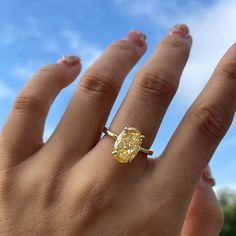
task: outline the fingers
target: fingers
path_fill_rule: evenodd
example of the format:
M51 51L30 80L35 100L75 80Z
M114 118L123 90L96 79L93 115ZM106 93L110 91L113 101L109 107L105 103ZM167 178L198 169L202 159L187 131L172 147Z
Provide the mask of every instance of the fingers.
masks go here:
M180 77L189 55L191 43L191 39L188 28L184 25L176 25L170 32L168 36L161 42L150 59L137 73L130 89L124 101L114 119L111 125L110 130L115 133L119 134L125 127L133 127L138 128L145 137L143 144L144 147L150 147L155 137L165 113L178 87ZM107 141L112 148L112 140L108 137L106 143Z
M224 56L218 65L207 85L194 103L187 112L172 138L163 154L162 164L161 168L163 173L167 173L165 179L172 182L174 186L180 190L179 193L183 200L183 196L187 196L193 189L221 140L227 131L230 125L234 115L236 104L236 44L234 44ZM160 170L160 168L156 165L153 172L154 179L158 177ZM179 189L178 186L184 182L183 188Z
M146 48L145 38L143 34L134 30L128 34L124 39L116 42L109 46L104 53L85 73L82 77L73 97L65 113L54 134L55 134L49 142L49 144L57 143L62 152L76 153L77 156L81 156L89 151L99 140L105 123L125 77L143 54Z
M7 150L11 150L13 160L5 160L6 162L10 162L11 164L22 161L27 156L38 150L43 145L43 134L44 126L47 114L52 103L55 98L60 91L62 89L72 82L77 76L81 69L79 57L71 56L61 60L60 60L58 64L54 64L48 65L40 69L26 85L17 97L12 110L6 123L3 129L2 136L4 142L7 146Z
M196 236L212 236L219 235L223 225L224 219L223 214L218 202L215 194L211 186L212 182L212 176L208 179L205 172L204 175L199 182L194 192L185 220L181 236L189 236L187 235ZM207 171L209 171L209 167L208 169Z

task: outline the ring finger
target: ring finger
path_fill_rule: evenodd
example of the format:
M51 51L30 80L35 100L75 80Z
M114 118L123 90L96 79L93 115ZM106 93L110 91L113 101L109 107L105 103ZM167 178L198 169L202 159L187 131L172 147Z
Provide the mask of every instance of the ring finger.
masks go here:
M180 77L189 55L192 40L186 25L177 25L172 28L168 36L164 38L164 39L157 48L150 60L139 70L133 83L125 99L111 125L110 130L118 134L126 127L134 127L140 130L146 137L143 141L143 146L149 148L151 145L155 137L165 113L178 87ZM101 141L103 142L109 142L111 149L113 140L108 137Z

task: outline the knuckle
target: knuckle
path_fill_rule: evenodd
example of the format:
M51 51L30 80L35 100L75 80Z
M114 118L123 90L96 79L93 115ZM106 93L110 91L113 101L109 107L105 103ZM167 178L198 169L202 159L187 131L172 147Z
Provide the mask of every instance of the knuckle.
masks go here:
M195 129L196 132L202 137L209 139L219 140L220 139L225 135L229 126L230 121L226 115L226 114L220 107L213 105L207 105L203 106L200 106L189 111L189 115L187 116Z
M177 50L184 55L187 56L189 55L190 49L188 45L184 42L183 41L183 40L176 38L168 37L164 39L161 44L164 46L174 50Z
M87 221L92 223L98 215L107 213L114 203L114 196L108 185L107 181L99 179L96 180L92 183L88 184L85 193L84 191L84 196L81 200L80 198L79 201L76 205L78 204L79 210L81 214L83 214ZM80 192L80 197L81 195L81 190Z
M114 97L116 94L118 90L119 86L118 81L114 76L114 75L104 72L94 72L92 73L86 73L81 80L79 85L82 90L92 99L96 100L97 101L103 101L107 100L108 97Z
M138 90L135 94L141 99L147 102L158 103L168 103L174 95L176 91L177 87L173 85L168 82L165 78L168 77L165 73L159 71L159 72L152 73L144 72L139 72L136 74L136 78L134 82L134 87Z
M39 112L43 110L41 109L44 107L40 98L36 98L38 97L31 94L32 95L22 95L24 94L17 96L13 105L13 111L16 113L18 113L26 111L26 110L29 111Z
M144 182L144 189L147 190L148 194L143 195L142 193L141 198L139 194L139 198L140 204L144 206L141 210L142 210L142 221L139 222L139 226L140 224L146 233L146 235L153 235L153 233L158 231L158 229L162 229L164 231L160 232L160 235L166 235L166 227L162 227L166 224L164 218L165 220L166 214L166 209L169 209L170 202L167 197L160 199L158 200L160 200L158 204L153 204L155 200L157 194L153 194L153 191L150 191L151 182L147 185ZM148 232L146 226L148 223L149 227Z
M236 80L236 62L229 62L231 63L226 63L223 65L222 66L220 70L219 69L219 74L220 74L226 78L226 79L235 80Z

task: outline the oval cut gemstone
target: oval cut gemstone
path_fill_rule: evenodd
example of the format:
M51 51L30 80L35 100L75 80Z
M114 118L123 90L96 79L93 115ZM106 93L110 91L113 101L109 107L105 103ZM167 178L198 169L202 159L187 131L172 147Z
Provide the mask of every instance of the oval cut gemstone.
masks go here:
M114 149L112 153L113 155L119 162L124 163L131 162L132 158L133 160L140 150L141 145L142 141L142 136L140 132L140 131L135 128L129 127L131 128L125 128L118 136L116 140L114 145Z

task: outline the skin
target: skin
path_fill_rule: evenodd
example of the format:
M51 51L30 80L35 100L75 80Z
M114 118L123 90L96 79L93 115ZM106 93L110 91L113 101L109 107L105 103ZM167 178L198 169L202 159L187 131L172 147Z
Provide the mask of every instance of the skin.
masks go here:
M141 152L131 163L123 164L119 163L111 156L114 140L108 136L101 138L102 130L124 79L146 50L146 44L139 32L132 32L125 39L115 42L105 50L103 54L82 76L73 97L55 131L45 144L42 137L47 113L52 103L60 91L74 80L82 69L78 58L72 57L41 68L26 85L17 97L10 114L1 132L0 143L0 235L9 235L124 235L199 236L214 236L219 234L223 224L223 215L211 186L212 178L206 175L206 168L215 150L230 126L236 108L236 45L232 46L222 58L203 91L186 113L161 156L157 158L149 158ZM169 104L176 92L181 74L188 58L192 39L188 34L186 26L177 26L162 40L149 60L137 73L124 101L109 127L115 133L120 133L125 126L138 128L145 137L142 147L150 147L157 133Z

